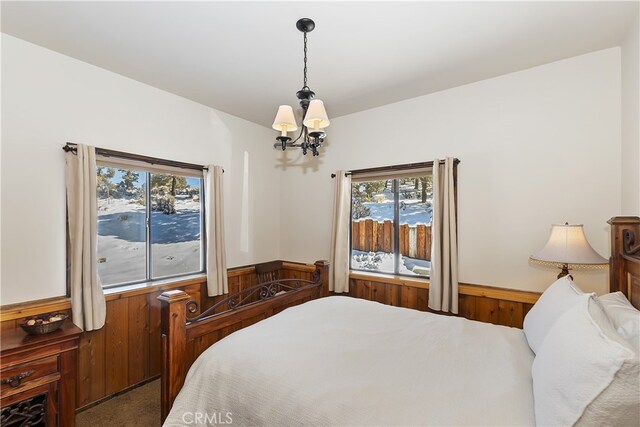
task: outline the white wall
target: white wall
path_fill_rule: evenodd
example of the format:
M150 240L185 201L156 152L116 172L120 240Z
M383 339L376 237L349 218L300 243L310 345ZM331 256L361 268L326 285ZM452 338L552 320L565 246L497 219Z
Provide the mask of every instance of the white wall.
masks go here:
M622 213L626 215L640 215L640 109L639 105L640 95L640 87L639 83L640 75L639 58L640 18L636 18L635 22L630 28L621 46L622 122Z
M633 213L633 187L621 187L621 175L636 172L640 154L620 171L621 148L621 107L636 123L622 131L637 132L637 97L635 115L625 102L635 99L620 93L634 82L629 38L622 49L622 81L620 48L609 49L335 119L328 131L327 150L315 160L290 152L279 154L271 148L274 131L9 36L2 35L1 247L1 304L58 296L65 293L64 164L61 146L68 141L188 162L221 164L225 167L228 264L233 266L279 258L309 262L329 256L333 182L328 175L336 170L424 161L449 155L460 158L459 187L461 282L543 291L555 275L554 271L528 265L527 257L544 245L551 222L584 222L588 238L603 256L609 252L607 219L622 212ZM577 272L573 274L584 289L605 292L607 272ZM243 185L244 165L248 156L248 183ZM623 150L638 148L628 143Z
M229 267L279 258L279 206L272 201L279 199L279 173L274 167L277 155L272 148L273 133L266 128L9 36L2 34L2 155L1 159L2 247L1 305L56 296L65 295L65 196L63 144L68 141L174 160L204 164L221 164L225 169L225 195L227 258ZM247 185L243 184L245 151L248 155L249 172Z
M528 256L545 244L552 223L584 223L587 236L598 253L609 257L609 228L605 221L621 212L620 131L620 48L612 48L362 112L334 119L328 129L329 143L320 158L309 162L306 168L287 168L282 175L282 255L284 259L304 260L329 257L333 184L329 174L339 169L352 169L424 161L450 156L459 157L459 216L460 278L461 282L540 291L550 284L558 272L528 265ZM582 288L603 293L606 289L608 271L588 272L576 271L574 276Z

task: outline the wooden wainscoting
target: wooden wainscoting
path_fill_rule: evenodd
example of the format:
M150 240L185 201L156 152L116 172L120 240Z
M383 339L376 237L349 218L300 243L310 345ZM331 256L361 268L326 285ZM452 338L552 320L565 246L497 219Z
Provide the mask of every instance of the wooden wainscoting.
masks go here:
M539 297L541 293L523 291L469 284L459 284L459 316L474 320L501 325L522 328L524 317ZM356 272L351 272L350 277L350 290L349 295L390 305L415 309L423 311L433 311L428 309L429 285L425 280L421 280L397 276L393 277L375 274Z
M78 358L76 407L81 410L117 394L158 377L160 373L160 302L157 298L164 290L179 289L184 291L201 306L198 312L211 306L225 297L207 297L206 277L198 277L160 285L146 286L107 294L106 299L107 314L105 326L99 330L81 333ZM59 311L71 314L70 298L55 298L3 307L0 314L0 330L14 329L26 317L48 312ZM258 283L254 266L229 269L228 274L229 292L234 293ZM279 273L281 278L297 278L310 280L315 265L283 262Z
M80 340L78 366L77 407L82 408L156 377L160 374L160 305L157 298L163 290L146 287L143 291L127 291L107 296L107 314L105 326L98 330L82 333ZM197 278L172 284L164 289L181 289L188 293L194 300L199 301L204 278Z

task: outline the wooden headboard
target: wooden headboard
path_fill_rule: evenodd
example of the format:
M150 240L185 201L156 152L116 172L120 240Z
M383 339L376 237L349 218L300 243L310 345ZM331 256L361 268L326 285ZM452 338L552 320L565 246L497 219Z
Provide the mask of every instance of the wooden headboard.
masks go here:
M634 307L640 309L640 217L615 217L608 221L611 226L611 240L610 277L610 292L620 291L625 294Z

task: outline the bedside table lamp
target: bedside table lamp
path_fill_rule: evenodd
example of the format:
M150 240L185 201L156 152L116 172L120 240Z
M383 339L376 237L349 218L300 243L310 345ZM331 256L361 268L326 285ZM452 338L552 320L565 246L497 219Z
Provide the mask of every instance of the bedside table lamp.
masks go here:
M575 268L595 269L606 268L608 261L597 253L588 242L584 233L583 224L570 224L566 223L563 225L556 224L552 225L551 233L545 246L537 253L530 256L529 260L534 263L547 266L561 268L561 272L556 276L559 278L569 275L569 270Z

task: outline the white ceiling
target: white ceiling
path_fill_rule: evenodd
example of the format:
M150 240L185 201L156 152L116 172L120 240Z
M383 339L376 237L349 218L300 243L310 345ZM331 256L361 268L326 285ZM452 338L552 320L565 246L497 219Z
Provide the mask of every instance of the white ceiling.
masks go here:
M597 50L619 45L624 33L638 13L638 2L254 2L2 2L1 21L3 32L260 124L270 126L279 104L296 104L295 92L302 87L302 35L294 26L298 18L309 17L316 21L316 30L309 34L309 85L324 102L331 118Z

